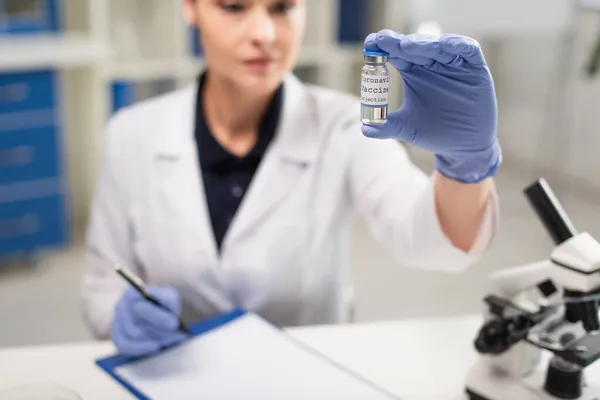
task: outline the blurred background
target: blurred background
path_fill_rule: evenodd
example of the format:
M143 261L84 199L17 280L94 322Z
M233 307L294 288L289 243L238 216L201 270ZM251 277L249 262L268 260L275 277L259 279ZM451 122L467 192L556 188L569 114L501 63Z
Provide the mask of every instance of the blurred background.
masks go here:
M105 124L117 109L192 83L203 65L197 32L184 23L179 0L0 0L0 347L87 340L91 338L82 321L79 297L80 281L84 266L82 243ZM409 317L440 316L479 312L488 274L495 270L548 257L553 244L523 197L522 189L540 176L546 177L580 231L600 235L600 156L600 75L595 73L600 57L600 0L308 0L308 31L296 72L303 81L359 94L362 41L367 34L387 27L399 32L430 31L454 32L472 36L480 42L495 79L500 113L499 134L506 162L497 180L503 215L497 242L483 260L462 275L410 270L394 262L386 250L373 243L361 219L355 222L352 251L352 274L357 294L357 318L358 322ZM400 76L394 75L389 106L398 108L403 100ZM428 172L433 170L431 156L410 149L416 163Z

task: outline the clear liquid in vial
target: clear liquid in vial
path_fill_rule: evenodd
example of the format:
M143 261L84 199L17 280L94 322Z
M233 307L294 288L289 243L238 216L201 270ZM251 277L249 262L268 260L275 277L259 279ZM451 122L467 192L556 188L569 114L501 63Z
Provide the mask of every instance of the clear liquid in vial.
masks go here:
M385 124L387 120L388 106L381 106L375 107L371 106L367 106L363 104L361 107L361 122L365 124L369 124L373 125L378 124Z

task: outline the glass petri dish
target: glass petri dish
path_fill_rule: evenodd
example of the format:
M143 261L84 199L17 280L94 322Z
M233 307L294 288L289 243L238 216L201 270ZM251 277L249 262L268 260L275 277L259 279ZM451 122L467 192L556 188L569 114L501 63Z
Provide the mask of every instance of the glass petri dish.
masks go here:
M0 391L0 399L3 400L84 400L83 398L73 391L65 387L56 384L48 383L33 383L12 388L6 391Z

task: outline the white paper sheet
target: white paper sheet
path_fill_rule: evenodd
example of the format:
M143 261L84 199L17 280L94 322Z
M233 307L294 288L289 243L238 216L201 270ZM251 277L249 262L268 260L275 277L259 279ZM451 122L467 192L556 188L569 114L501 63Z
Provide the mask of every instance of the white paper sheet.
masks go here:
M238 399L283 400L331 399L358 400L391 400L396 398L330 361L253 314L246 314L238 319L195 338L184 344L147 359L117 368L115 372L146 396L154 400L179 399L234 400Z

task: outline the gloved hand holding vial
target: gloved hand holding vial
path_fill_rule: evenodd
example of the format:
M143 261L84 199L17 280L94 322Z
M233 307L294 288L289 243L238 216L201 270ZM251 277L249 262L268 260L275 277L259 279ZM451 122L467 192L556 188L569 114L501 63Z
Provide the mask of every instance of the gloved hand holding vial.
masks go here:
M389 30L382 30L367 37L364 44L365 65L361 76L362 131L365 136L380 139L394 138L435 154L436 171L449 178L464 183L476 183L495 175L501 163L501 149L497 139L497 105L493 80L479 44L474 39L452 34L437 36L418 34L403 35ZM388 61L401 75L404 85L404 100L401 108L388 114L388 98L389 72L385 66Z

